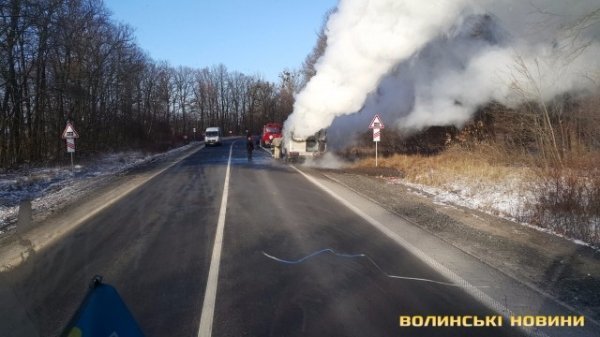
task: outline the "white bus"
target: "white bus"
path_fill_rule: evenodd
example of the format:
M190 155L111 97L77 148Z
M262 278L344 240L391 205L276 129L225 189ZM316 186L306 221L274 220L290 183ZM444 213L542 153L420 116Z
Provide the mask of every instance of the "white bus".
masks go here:
M310 157L314 158L322 156L325 152L327 147L326 133L325 129L320 131L311 136L304 138L296 137L293 134L284 136L282 143L282 154L286 161L291 161L302 160Z

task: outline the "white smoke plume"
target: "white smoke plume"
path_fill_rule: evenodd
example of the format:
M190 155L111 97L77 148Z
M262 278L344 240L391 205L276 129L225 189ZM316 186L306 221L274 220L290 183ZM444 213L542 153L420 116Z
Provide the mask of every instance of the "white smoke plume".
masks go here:
M345 137L357 130L364 131L373 115L379 112L387 126L416 129L433 125L460 125L468 120L477 107L494 100L511 106L531 97L548 100L564 92L584 93L587 89L597 85L600 69L600 6L597 1L532 0L528 1L510 0L483 1L467 0L420 1L416 0L341 0L326 25L327 49L315 66L316 74L296 97L294 111L285 124L285 131L303 137L330 126L328 138ZM520 92L514 91L515 83L520 88Z
M317 158L307 157L303 164L304 166L321 168L328 169L340 169L345 167L349 165L349 163L331 152L326 152L321 158Z

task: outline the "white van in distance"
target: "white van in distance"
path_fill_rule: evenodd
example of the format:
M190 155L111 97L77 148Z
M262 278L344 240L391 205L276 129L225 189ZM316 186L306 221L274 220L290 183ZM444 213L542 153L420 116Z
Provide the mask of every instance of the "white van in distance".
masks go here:
M221 145L221 131L220 127L208 127L205 132L205 144L206 146L213 145Z

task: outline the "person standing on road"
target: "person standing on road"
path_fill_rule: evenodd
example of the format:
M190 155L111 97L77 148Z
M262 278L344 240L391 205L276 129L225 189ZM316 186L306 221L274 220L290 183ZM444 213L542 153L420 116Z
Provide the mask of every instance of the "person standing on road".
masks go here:
M254 149L254 143L252 137L252 135L249 131L247 135L246 148L247 146L248 159L249 161L252 160L252 153Z
M281 137L277 137L272 140L272 145L271 143L272 149L272 154L275 159L277 159L281 158L281 149L282 139Z

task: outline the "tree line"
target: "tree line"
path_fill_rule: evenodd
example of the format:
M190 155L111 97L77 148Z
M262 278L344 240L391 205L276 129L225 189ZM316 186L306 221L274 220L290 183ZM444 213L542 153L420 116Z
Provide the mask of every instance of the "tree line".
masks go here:
M220 126L226 133L239 134L246 131L259 132L262 125L268 121L283 122L292 110L294 92L298 90L300 79L299 72L282 71L278 83L267 81L258 76L228 70L223 64L199 69L172 66L165 62L155 61L136 44L133 32L129 26L114 22L108 10L101 1L87 0L2 0L0 6L0 167L5 168L27 163L57 162L64 158L65 146L59 135L69 119L82 137L77 142L77 150L88 155L97 152L137 148L163 149L199 135L207 126Z

